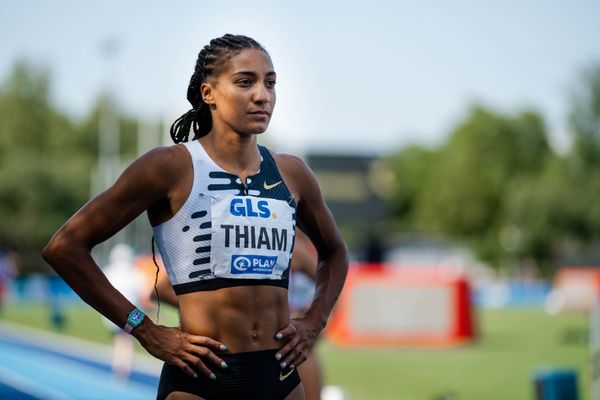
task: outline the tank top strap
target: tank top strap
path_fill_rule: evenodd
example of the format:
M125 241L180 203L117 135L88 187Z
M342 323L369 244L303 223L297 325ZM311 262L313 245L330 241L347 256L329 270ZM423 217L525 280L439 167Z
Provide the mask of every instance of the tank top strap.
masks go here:
M259 151L261 155L262 159L261 166L261 172L264 176L276 178L281 180L281 176L278 169L275 161L270 151L265 146L258 145Z
M193 187L192 191L197 190L199 185L203 180L202 172L207 170L207 163L211 164L210 163L210 159L202 146L198 140L194 140L187 142L183 143L190 154L191 158L192 158L193 172L194 177L193 182Z
M198 140L193 140L191 141L182 143L187 149L191 156L194 163L195 164L197 160L201 159L202 157L202 147L199 142Z

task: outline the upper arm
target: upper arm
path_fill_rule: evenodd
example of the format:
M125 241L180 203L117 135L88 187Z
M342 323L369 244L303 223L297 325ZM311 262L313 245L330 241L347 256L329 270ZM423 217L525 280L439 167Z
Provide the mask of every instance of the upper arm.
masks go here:
M345 245L337 227L332 214L325 203L315 175L305 163L297 157L286 155L279 155L278 160L287 181L288 186L291 186L295 194L297 203L298 225L309 237L317 249L320 259L327 257L330 253L345 247Z
M112 186L89 201L64 224L51 241L68 242L72 245L79 244L90 249L96 245L111 237L139 215L159 200L169 197L173 184L172 177L178 164L174 147L166 147L152 150L134 161L122 174Z
M301 229L297 229L296 233L292 259L291 268L296 271L301 271L310 277L314 280L316 278L317 254L311 241Z

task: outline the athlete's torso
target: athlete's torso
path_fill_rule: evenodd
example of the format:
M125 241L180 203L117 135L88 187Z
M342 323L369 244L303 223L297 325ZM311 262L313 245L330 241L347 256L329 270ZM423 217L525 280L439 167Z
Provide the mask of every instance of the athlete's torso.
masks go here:
M296 204L271 155L265 147L258 147L262 157L260 171L248 177L244 186L236 175L226 172L211 159L198 140L185 144L191 158L193 167L192 187L179 210L169 219L154 227L155 238L170 280L178 296L182 329L189 333L213 337L226 343L232 351L248 351L278 347L272 335L287 325L289 317L287 294L290 258L293 247Z
M193 167L193 185L188 197L180 209L168 220L153 228L156 242L175 292L181 294L238 286L262 285L275 286L287 288L290 262L294 241L294 230L296 222L296 204L271 155L266 148L259 146L261 157L260 170L255 174L247 177L244 185L238 176L225 171L212 160L197 140L184 144L191 155Z

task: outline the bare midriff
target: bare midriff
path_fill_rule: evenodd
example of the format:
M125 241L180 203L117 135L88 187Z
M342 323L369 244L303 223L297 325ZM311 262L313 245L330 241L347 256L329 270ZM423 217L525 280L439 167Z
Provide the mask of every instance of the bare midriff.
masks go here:
M275 340L275 334L289 324L289 313L287 295L287 289L271 286L240 286L210 291L201 291L178 296L180 315L181 329L190 334L210 337L226 345L231 353L235 353L280 348L282 343Z

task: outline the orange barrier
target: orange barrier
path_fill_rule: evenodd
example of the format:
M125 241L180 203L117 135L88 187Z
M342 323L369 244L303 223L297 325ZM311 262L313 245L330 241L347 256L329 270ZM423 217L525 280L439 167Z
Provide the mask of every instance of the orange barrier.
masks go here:
M594 298L600 294L600 267L568 266L560 269L554 278L551 296L553 302L551 311L558 312L564 311L571 312L589 312Z
M352 266L343 291L326 331L326 336L335 345L353 347L385 347L394 346L439 348L464 344L474 339L476 334L469 283L463 276L450 268L434 267L405 267L361 264Z
M142 289L142 298L143 304L141 305L147 309L151 309L154 307L154 303L151 299L154 288L155 281L160 282L168 279L167 273L160 256L156 256L156 261L159 266L157 277L157 268L151 255L146 254L138 256L134 262L135 267L145 276L144 285Z

